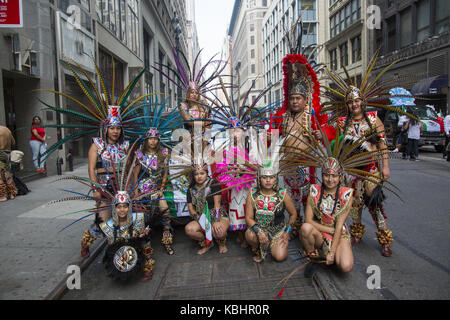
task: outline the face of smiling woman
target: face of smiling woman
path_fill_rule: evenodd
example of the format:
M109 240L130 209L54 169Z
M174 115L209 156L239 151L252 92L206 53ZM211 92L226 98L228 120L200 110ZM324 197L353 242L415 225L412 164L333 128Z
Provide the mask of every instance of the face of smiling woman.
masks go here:
M337 187L339 183L339 175L335 174L324 173L323 176L323 181L327 189L333 189Z
M125 220L129 212L129 204L125 203L121 203L116 205L116 210L117 216L118 216L120 220Z

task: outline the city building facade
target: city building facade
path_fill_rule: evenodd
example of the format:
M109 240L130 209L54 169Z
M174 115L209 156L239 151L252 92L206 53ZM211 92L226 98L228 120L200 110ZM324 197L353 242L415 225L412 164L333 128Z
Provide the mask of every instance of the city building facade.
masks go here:
M397 63L384 75L384 79L394 78L405 79L404 87L422 98L415 101L417 105L433 105L436 111L444 115L450 113L450 97L448 93L449 83L448 77L450 70L449 62L450 42L450 2L443 0L420 0L416 1L410 0L376 0L374 4L379 6L382 18L379 29L371 31L371 45L373 49L381 47L380 57L374 67L375 72L379 71L396 60L403 59Z
M30 130L21 129L30 125L34 115L40 116L46 125L62 123L71 119L60 118L52 111L45 110L44 106L38 99L53 106L64 107L71 105L67 99L49 92L32 90L39 89L49 89L64 92L83 102L86 98L64 62L76 61L98 85L93 58L104 76L107 87L112 88L112 71L113 65L115 70L115 88L113 96L117 97L127 84L145 67L146 71L133 93L134 97L153 92L164 93L172 106L176 106L182 94L174 85L149 66L161 65L176 66L172 53L172 47L178 47L187 57L188 37L186 17L187 5L185 0L166 1L156 0L142 1L134 0L37 0L23 2L23 28L0 28L0 121L0 125L4 125L11 129L17 142L16 148L24 152L24 172L34 172L29 144ZM69 152L76 158L86 159L91 139L87 137L66 145L47 160L47 169L49 174L56 174L56 160L58 156L65 159ZM51 145L62 138L70 134L71 130L59 130L47 127L47 144Z
M314 0L274 0L271 4L267 11L263 21L263 27L262 31L263 37L263 58L264 82L265 86L273 85L271 89L265 96L266 103L271 103L282 104L283 96L282 60L289 52L289 46L286 34L291 27L300 17L302 24L302 46L303 48L320 43L320 34L319 11L320 1ZM320 59L318 55L315 60ZM305 51L306 54L310 53Z
M263 65L261 62L263 58L262 43L263 39L262 35L263 21L266 11L270 4L269 0L235 0L231 21L228 31L231 41L231 63L233 75L233 84L238 87L234 92L235 100L242 102L244 96L251 88L248 105L254 101L264 88L263 69ZM254 84L252 89L253 80Z

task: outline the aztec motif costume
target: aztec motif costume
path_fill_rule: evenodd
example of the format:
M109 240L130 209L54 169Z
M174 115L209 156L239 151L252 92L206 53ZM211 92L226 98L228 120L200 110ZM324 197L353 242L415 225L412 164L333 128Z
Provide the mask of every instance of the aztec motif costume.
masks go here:
M138 186L138 190L147 196L143 199L154 200L147 206L155 222L162 225L164 230L161 242L165 246L166 250L169 254L173 254L173 249L170 247L173 242L173 229L171 225L171 221L170 210L167 203L165 194L168 194L166 187L168 180L169 150L163 145L169 145L172 131L180 125L179 112L175 109L165 114L164 112L168 99L163 100L162 103L158 103L158 97L156 97L155 103L148 103L143 107L144 117L142 123L143 127L148 129L142 138L143 141L139 149L135 153L136 161L138 168L134 168L135 180L139 180ZM148 141L151 137L159 140L155 150L149 150Z
M10 156L11 151L7 150L0 150L0 181L2 182L0 185L0 198L5 197L9 200L11 196L15 197L18 193L18 191L13 181L13 177L11 169L11 165Z
M51 106L40 100L48 109L71 118L72 122L54 125L45 125L41 127L53 127L77 131L65 137L49 147L44 155L45 159L63 144L71 140L99 132L99 137L93 138L93 145L97 146L96 177L96 182L112 191L112 187L116 182L112 181L115 175L123 174L125 160L130 144L126 139L135 139L138 135L135 131L137 123L134 121L140 116L139 112L142 107L138 102L151 94L142 96L130 102L129 97L145 70L141 71L136 78L131 81L120 96L115 100L114 79L114 63L113 67L113 78L111 91L108 91L104 78L100 72L93 57L92 60L103 92L100 92L88 72L83 69L78 63L72 60L75 65L65 62L63 63L70 71L89 102L87 105L80 101L64 93L46 89L42 89L38 91L45 91L60 95L75 103L77 110L73 107L61 108ZM114 144L108 143L107 131L109 127L120 127L122 131L118 141ZM94 238L101 236L101 232L97 225L101 222L97 212L94 223L88 231ZM81 246L81 255L85 257L89 256L89 244L83 240Z
M228 143L215 152L223 154L223 160L216 164L216 169L213 174L215 178L225 185L226 188L222 194L225 194L224 198L227 199L230 219L229 231L245 231L246 227L245 218L245 207L246 199L254 182L254 174L241 174L239 169L244 169L244 163L253 162L249 154L250 150L256 150L255 140L256 136L256 130L260 129L264 130L264 126L269 123L265 113L273 109L273 105L267 105L262 107L256 112L252 112L265 94L270 88L263 90L253 101L250 106L246 106L247 99L252 89L248 90L242 103L237 103L229 97L221 79L219 77L220 82L226 101L215 100L210 102L214 117L211 122L222 127L218 131L227 131L229 139ZM236 130L242 130L242 134L239 141L234 141L234 134ZM245 142L248 138L248 144Z
M358 88L356 81L352 81L346 69L347 78L346 80L327 69L330 76L336 85L337 89L327 87L325 94L331 100L325 103L324 112L332 112L331 121L338 121L338 127L344 136L338 138L347 142L364 140L364 142L354 153L363 155L373 150L384 148L384 157L368 158L364 166L359 166L360 176L346 177L345 182L347 186L355 188L355 199L351 212L351 216L355 220L360 222L364 203L367 207L378 229L376 233L382 248L382 256L391 256L392 252L390 246L393 242L392 232L386 228L386 216L382 202L385 198L381 188L386 182L383 177L379 163L380 159L388 160L384 127L378 118L376 112L366 112L366 106L372 106L387 109L416 118L399 109L393 108L379 102L392 96L389 92L388 84L393 84L392 79L382 81L378 80L395 62L387 67L373 80L369 81L369 76L378 56L379 50L371 61L367 72L362 78L362 82ZM365 226L359 222L354 222L350 227L352 238L352 243L358 243L364 234ZM361 100L363 118L354 120L347 105L357 100ZM372 181L362 181L362 177L368 174L373 177ZM370 197L366 193L372 188L372 193Z
M320 199L321 194L323 194L322 185L318 184L313 184L310 189L309 202L313 210L315 220L319 223L325 226L334 228L338 218L348 210L349 202L353 192L353 188L341 187L339 189L337 195L328 194L327 196ZM333 239L333 234L322 232L322 236L324 241L322 249L325 255L330 251ZM350 236L348 231L348 227L344 224L341 234L341 238L350 242ZM336 211L333 211L334 207Z
M95 192L99 193L101 197L95 197L77 192L67 191L78 196L76 196L59 200L55 202L74 200L94 200L104 204L104 206L90 209L88 214L66 226L63 230L84 219L98 213L103 210L110 209L112 213L111 218L104 222L99 223L99 227L102 232L108 239L108 244L103 261L108 275L116 279L126 280L138 273L144 272L144 281L150 280L152 276L154 261L151 257L153 250L151 247L148 234L149 228L147 228L149 213L144 204L152 200L143 200L147 194L136 191L136 183L133 185L130 172L126 175L123 171L120 175L114 174L114 178L110 181L115 184L111 187L114 192L111 192L109 188L87 178L76 176L61 178L61 180L74 180L87 186ZM121 225L121 221L118 215L116 207L119 204L128 204L128 212L125 223ZM89 247L97 237L90 230L85 230L81 244ZM133 166L137 163L135 157L130 165ZM126 163L130 158L130 152L125 159ZM71 213L65 213L64 215L73 214ZM129 196L134 193L133 197Z

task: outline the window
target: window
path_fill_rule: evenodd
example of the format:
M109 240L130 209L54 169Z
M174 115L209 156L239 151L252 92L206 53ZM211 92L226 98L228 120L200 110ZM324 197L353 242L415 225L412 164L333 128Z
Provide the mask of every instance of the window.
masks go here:
M330 59L330 64L331 70L337 70L337 49L334 49L329 51Z
M250 44L253 45L255 44L255 41L254 36L251 36L250 39Z
M436 0L435 15L435 34L439 34L448 32L450 29L450 11L449 13L450 8L448 0Z
M361 60L361 35L358 35L358 36L351 39L352 49L352 63L354 63Z
M430 20L430 1L428 0L421 0L417 7L417 41L421 41L427 38L430 34L429 30Z
M250 24L250 32L254 31L254 24Z
M400 42L400 47L404 47L411 43L411 9L409 8L400 13L400 35L401 33Z
M253 49L251 49L251 58L254 59L255 57L255 50Z
M99 69L101 70L105 83L106 87L112 89L113 75L113 57L109 54L102 50L99 50ZM115 98L118 98L124 89L124 85L123 80L124 80L123 67L122 63L116 59L114 59L114 73L115 71L114 80L114 94Z
M352 23L351 18L351 5L352 4L348 3L345 8L346 27L349 27L351 24Z
M251 74L255 74L256 70L255 72L255 64L252 64L251 67Z
M262 5L263 7L267 7L267 0L262 0Z
M394 16L387 20L387 29L388 33L387 46L387 52L391 52L395 50L396 48L396 21L395 16Z
M347 42L346 42L339 46L340 52L340 61L341 67L348 66L348 46Z

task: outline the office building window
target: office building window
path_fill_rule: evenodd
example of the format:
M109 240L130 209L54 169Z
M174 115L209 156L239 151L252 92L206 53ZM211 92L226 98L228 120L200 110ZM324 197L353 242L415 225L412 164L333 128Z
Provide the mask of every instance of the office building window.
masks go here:
M255 69L255 64L252 64L251 67L251 74L254 74L256 72Z
M250 32L254 31L255 27L254 29L254 24L250 24Z
M137 0L127 0L128 8L128 36L127 43L128 41L128 46L134 53L139 54L139 29L138 10L137 12L138 8Z
M341 68L345 66L348 66L348 46L347 42L346 42L339 46L340 52L340 60Z
M400 42L400 47L404 47L410 44L411 42L411 29L412 25L411 20L411 8L408 8L400 13L400 35L401 33Z
M435 10L435 34L439 34L448 32L450 29L450 5L448 1L449 0L436 0Z
M337 49L334 49L329 51L330 60L330 64L331 70L337 70Z
M427 38L430 34L429 30L430 22L430 0L424 0L420 1L417 7L417 41L421 41Z
M396 21L395 16L394 16L387 20L387 38L388 36L387 43L387 52L391 52L395 50L396 48Z
M250 55L253 60L255 57L255 50L253 49L251 49L251 55Z
M253 45L255 44L255 40L254 36L251 36L250 39L250 44Z
M361 35L358 35L358 36L351 39L352 49L352 63L354 63L361 60Z

